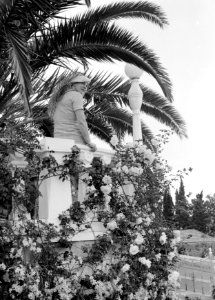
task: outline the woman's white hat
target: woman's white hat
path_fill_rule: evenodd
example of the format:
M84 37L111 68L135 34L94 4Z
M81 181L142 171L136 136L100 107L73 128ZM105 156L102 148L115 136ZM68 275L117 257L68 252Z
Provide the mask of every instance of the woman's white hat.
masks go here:
M70 82L73 83L79 83L86 82L90 82L90 79L87 77L83 75L79 75L75 76L74 78L72 78Z

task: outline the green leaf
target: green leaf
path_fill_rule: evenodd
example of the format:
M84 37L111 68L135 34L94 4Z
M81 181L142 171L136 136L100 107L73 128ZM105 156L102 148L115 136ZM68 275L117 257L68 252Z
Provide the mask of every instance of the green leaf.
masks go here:
M94 22L99 22L117 20L123 18L142 18L153 23L162 27L168 24L168 22L165 15L162 11L160 7L152 3L139 1L135 3L127 1L128 2L113 3L106 5L93 9L87 11L83 16L87 20L85 21L91 20L91 24Z
M27 44L24 34L18 30L18 28L14 26L14 27L10 26L12 27L7 27L7 31L6 31L8 39L9 40L11 45L10 49L10 53L12 65L13 69L15 73L21 95L26 106L26 109L30 115L30 111L31 113L29 102L29 97L31 93L32 89L31 82L31 69L29 63L29 56Z

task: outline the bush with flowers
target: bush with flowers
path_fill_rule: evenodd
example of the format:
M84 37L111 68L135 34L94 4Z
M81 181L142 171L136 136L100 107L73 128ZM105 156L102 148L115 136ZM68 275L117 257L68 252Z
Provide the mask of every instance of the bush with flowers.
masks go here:
M115 154L110 164L106 165L98 158L94 159L90 168L86 168L79 158L79 149L75 146L69 155L65 156L62 165L58 164L52 156L41 159L34 150L37 144L36 134L30 141L31 145L22 147L25 143L14 141L14 136L7 139L1 138L1 160L8 175L12 180L4 189L5 200L4 207L11 209L14 205L18 207L17 219L13 221L7 219L1 222L0 231L0 299L60 299L64 300L93 299L101 300L110 299L134 300L147 299L176 299L175 292L179 286L179 273L173 268L177 258L176 244L179 239L167 225L164 221L162 215L162 198L166 185L170 183L167 176L168 167L160 157L160 146L155 147L154 151L149 150L146 146L140 144L128 145L115 144ZM70 208L59 216L60 226L45 223L38 219L37 214L36 196L35 190L41 182L51 176L58 176L60 180L69 180L83 174L86 187L86 196L82 203L75 201ZM74 251L74 236L81 232L91 228L95 222L102 224L104 229L102 234L95 236L95 240L90 243L85 242L79 252ZM21 150L27 163L24 169L11 172L8 162L9 153ZM46 170L46 175L41 176L41 170ZM13 131L13 135L17 137L17 132ZM2 188L4 179L2 179L0 187ZM27 211L21 207L27 207Z

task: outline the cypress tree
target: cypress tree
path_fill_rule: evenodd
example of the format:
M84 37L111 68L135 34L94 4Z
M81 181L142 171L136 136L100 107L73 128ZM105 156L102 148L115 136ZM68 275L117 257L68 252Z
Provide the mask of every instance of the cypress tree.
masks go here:
M206 233L207 233L212 236L215 236L215 194L211 195L207 195L206 198L207 199L204 203L206 211L207 219L207 229Z
M174 206L171 194L170 195L170 191L169 188L167 188L164 193L163 202L163 214L167 222L172 222L174 218Z
M182 178L181 177L179 191L176 190L176 197L175 202L176 200L175 209L175 219L176 227L180 229L184 229L189 228L190 219L189 214L189 205L185 194L185 190Z
M192 216L191 220L192 228L196 229L202 232L206 233L207 229L207 225L208 217L206 212L206 208L205 204L203 200L203 192L197 194L195 199L192 200Z

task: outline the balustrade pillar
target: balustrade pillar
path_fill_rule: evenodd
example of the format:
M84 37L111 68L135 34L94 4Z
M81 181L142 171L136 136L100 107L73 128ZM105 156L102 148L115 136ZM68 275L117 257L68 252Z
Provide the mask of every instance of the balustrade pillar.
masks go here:
M126 64L125 71L126 75L130 78L131 82L131 86L129 91L128 94L129 103L133 114L132 116L133 122L133 141L134 143L138 141L138 142L142 141L141 117L141 111L140 111L143 99L143 94L141 89L139 85L139 79L141 76L143 72L144 71L135 66L130 64Z

